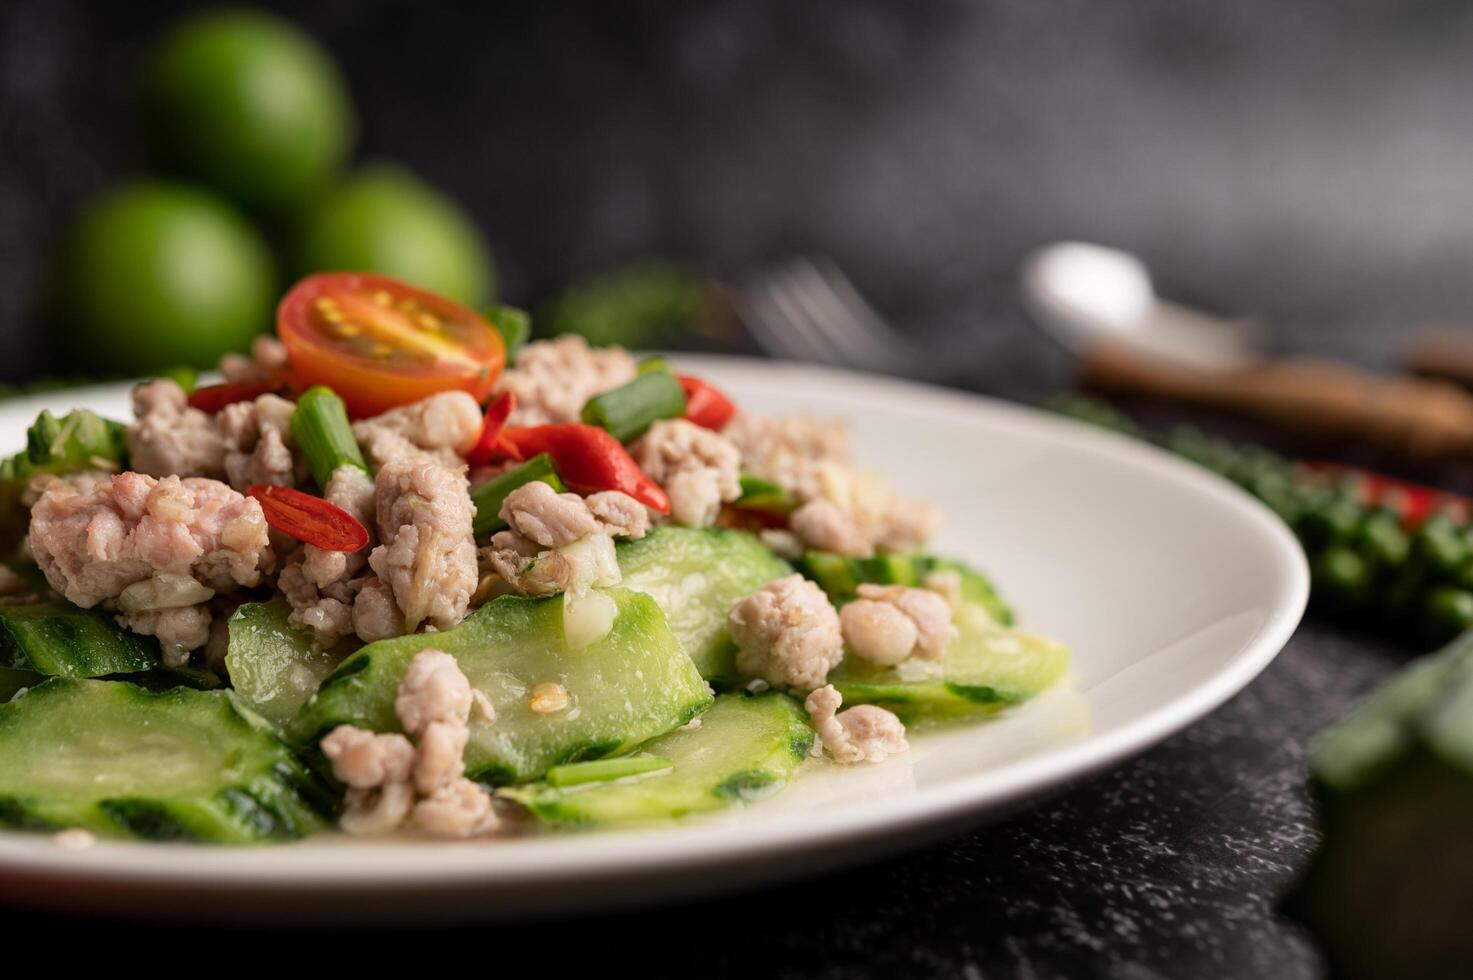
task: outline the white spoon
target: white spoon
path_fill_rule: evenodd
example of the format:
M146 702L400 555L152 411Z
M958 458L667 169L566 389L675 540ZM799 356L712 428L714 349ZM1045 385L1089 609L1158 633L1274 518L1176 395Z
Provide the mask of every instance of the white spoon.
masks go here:
M1023 301L1036 320L1063 345L1083 357L1106 345L1201 369L1226 371L1258 360L1261 356L1249 341L1249 322L1221 318L1160 299L1155 293L1148 270L1140 260L1129 253L1099 245L1077 242L1060 242L1043 247L1026 256L1020 275Z

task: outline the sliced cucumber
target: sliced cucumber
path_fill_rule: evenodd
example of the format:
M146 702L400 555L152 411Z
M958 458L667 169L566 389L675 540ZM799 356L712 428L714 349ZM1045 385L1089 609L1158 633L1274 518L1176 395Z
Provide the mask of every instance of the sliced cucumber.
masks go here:
M619 612L609 635L582 649L570 652L564 640L563 598L529 599L507 595L491 601L454 629L371 643L343 662L291 725L293 737L311 743L338 724L350 723L377 731L400 731L393 702L411 657L424 648L442 649L455 657L472 685L487 695L495 708L495 721L487 725L473 718L465 759L469 776L493 785L537 779L552 765L615 755L688 722L711 704L711 694L653 601L641 593L610 589ZM571 707L548 714L537 714L528 706L533 686L546 683L560 684L571 700Z
M619 543L617 551L624 587L651 595L664 611L672 629L703 677L720 688L740 683L734 666L735 649L726 627L727 612L736 601L791 573L791 568L750 533L712 528L696 529L667 525L656 528L640 540Z
M241 714L226 692L207 693L181 688L154 694L126 682L53 678L0 707L0 824L35 829L82 828L109 835L238 843L296 838L321 828L332 798L282 741Z
M1000 625L1009 626L1015 621L1012 610L999 595L989 579L980 572L955 560L924 555L881 555L869 558L849 558L829 552L808 551L799 562L799 570L825 590L835 604L841 604L855 597L859 584L893 584L914 587L921 586L932 572L955 572L959 575L963 599L981 607Z
M311 631L294 628L288 621L292 609L285 600L276 599L266 603L248 603L239 607L228 621L229 643L225 661L232 685L238 695L254 711L274 724L285 725L293 718L347 654L344 648L317 650Z
M4 606L0 606L0 666L27 668L46 675L70 677L96 677L114 674L127 674L150 669L159 662L157 641L127 631L116 625L110 616L100 611L82 609L62 601Z
M775 691L761 695L723 694L701 718L699 727L673 732L647 743L641 750L670 763L668 768L632 779L563 787L541 784L503 791L504 795L519 801L541 820L554 825L599 825L667 819L723 808L740 801L761 798L781 789L810 751L814 737L802 707L795 699Z
M895 668L875 667L849 657L828 677L848 704L869 703L885 706L907 721L937 720L975 714L989 714L1031 698L1057 682L1068 668L1069 650L1055 640L1023 631L995 626L987 612L967 604L957 615L958 634L941 662L939 676L908 680Z

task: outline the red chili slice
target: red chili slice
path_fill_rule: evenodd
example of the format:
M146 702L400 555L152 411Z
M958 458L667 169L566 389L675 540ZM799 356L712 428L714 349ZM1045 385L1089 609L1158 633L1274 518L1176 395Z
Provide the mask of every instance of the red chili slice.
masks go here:
M736 413L736 407L723 392L701 379L693 376L678 375L677 379L686 396L686 406L685 418L695 424L718 431L724 428Z
M351 514L324 499L291 488L267 484L257 484L248 488L248 495L260 503L268 525L298 540L326 551L355 552L369 544L369 533L366 527Z
M225 407L234 403L253 400L261 395L278 391L282 388L280 382L237 382L211 385L196 389L188 395L187 401L190 406L209 414L216 414Z
M515 408L516 402L514 394L507 392L487 407L481 432L476 444L467 456L467 462L473 467L483 466L493 462L498 453L518 458L515 448L503 437L503 431L506 421Z
M545 452L551 456L559 476L570 489L585 494L606 490L618 490L662 514L668 514L670 509L668 497L659 485L640 469L623 445L603 428L585 424L550 424L537 426L504 429L501 434L515 452L514 458L527 459Z

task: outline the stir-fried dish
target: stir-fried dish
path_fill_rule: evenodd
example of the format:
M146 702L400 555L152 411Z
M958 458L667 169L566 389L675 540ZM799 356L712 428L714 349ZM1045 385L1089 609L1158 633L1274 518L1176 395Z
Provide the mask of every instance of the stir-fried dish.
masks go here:
M293 839L335 826L350 834L504 838L536 829L657 821L756 801L816 765L877 763L909 751L906 726L982 718L1033 696L1060 678L1069 656L1060 644L1013 627L1011 610L979 571L926 550L941 515L855 464L842 420L773 417L668 364L567 336L528 342L528 316L506 307L479 313L384 277L330 273L301 281L280 304L277 334L221 362L223 381L190 390L165 377L137 385L129 424L81 410L35 420L25 449L0 465L10 560L0 574L0 823L84 840L95 834L233 842Z

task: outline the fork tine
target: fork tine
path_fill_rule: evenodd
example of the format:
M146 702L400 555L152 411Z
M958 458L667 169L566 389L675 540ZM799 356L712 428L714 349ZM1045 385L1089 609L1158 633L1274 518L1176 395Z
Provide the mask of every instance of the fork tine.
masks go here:
M862 300L857 308L849 299L859 295L850 287L847 297L835 289L833 281L812 263L805 260L796 267L788 281L793 301L803 307L817 330L836 353L835 359L869 367L893 367L897 358L906 355L892 333L878 319Z
M888 355L898 350L909 353L911 347L874 308L853 283L831 259L820 258L811 266L824 283L835 302L845 310L868 339L874 349Z
M811 347L800 342L807 336L790 324L787 315L774 299L772 284L769 277L758 281L740 292L737 304L738 314L757 342L767 353L792 360L812 360L814 353Z
M775 277L767 297L779 313L786 330L790 345L804 352L803 359L824 363L844 363L845 357L841 347L831 342L802 301L801 291L795 290L786 277L782 275Z

